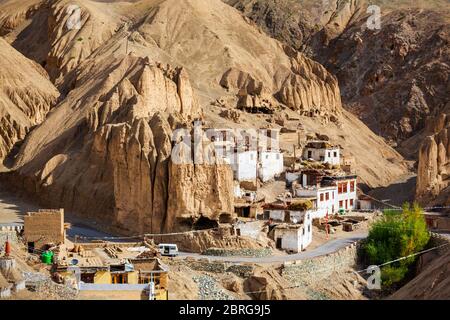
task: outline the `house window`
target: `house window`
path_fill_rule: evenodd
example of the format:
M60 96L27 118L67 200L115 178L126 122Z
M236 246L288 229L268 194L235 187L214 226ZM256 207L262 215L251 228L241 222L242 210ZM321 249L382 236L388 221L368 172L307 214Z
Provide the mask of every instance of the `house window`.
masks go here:
M343 208L343 201L341 201L343 200L339 201L339 207L340 209Z
M350 205L352 208L354 204L354 200L352 199L350 199Z
M268 157L270 156L266 155L266 159L270 158Z
M348 200L345 200L345 209L348 209Z
M321 202L324 201L324 195L322 192L320 195L320 200Z
M305 235L305 228L303 228L302 234Z
M331 152L328 152L328 157L331 157Z
M280 158L280 154L276 154L276 159L279 160Z
M346 182L342 184L342 193L347 193L348 189L347 182Z
M343 193L343 185L344 184L340 183L338 185L338 193L341 194Z
M308 158L312 158L312 151L308 151Z
M355 190L355 181L351 181L350 184L350 192L354 192Z
M337 156L337 152L335 150L334 155L335 159Z
M329 193L327 192L325 196L325 197L328 202L329 198Z

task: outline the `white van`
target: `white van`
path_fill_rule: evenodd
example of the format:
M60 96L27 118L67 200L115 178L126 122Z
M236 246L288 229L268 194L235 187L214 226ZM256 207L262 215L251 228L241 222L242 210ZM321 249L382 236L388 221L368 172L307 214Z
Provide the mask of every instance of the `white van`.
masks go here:
M159 252L160 252L162 256L169 256L174 257L178 255L178 248L176 244L158 244Z

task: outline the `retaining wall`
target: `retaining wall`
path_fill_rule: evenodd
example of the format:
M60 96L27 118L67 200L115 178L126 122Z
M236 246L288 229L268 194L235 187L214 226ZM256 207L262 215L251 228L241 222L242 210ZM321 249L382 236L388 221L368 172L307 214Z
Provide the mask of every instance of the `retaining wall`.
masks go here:
M287 262L283 265L282 272L282 276L289 280L294 284L310 284L331 276L335 272L346 270L356 267L358 259L357 255L359 248L359 244L355 243L334 253L329 255L291 262Z

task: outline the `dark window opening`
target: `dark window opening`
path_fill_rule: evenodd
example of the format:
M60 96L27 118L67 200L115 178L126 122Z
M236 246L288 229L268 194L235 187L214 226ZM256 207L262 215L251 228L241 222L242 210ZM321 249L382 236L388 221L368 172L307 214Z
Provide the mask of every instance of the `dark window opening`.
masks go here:
M282 238L277 238L276 243L276 247L277 249L281 249L282 247Z
M33 242L28 242L27 247L28 245L28 253L34 253L35 245L35 243Z
M95 273L83 273L82 275L81 273L81 278L80 278L82 282L87 283L94 283Z
M112 283L115 284L124 284L128 283L128 275L125 273L118 273L116 274L112 274Z
M235 208L235 213L239 216L237 217L242 217L246 218L250 217L250 208L249 206L247 207L243 207Z

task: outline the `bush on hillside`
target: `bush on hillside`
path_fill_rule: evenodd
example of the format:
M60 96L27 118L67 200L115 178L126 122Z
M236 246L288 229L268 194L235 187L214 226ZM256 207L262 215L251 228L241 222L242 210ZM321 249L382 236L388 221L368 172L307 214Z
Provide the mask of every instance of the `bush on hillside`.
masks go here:
M364 252L368 263L372 265L380 265L403 257L407 257L424 249L430 238L422 209L416 203L412 207L408 204L404 204L402 211L386 210L382 219L373 224L369 232L369 235L364 246ZM382 281L385 286L389 287L402 281L410 270L417 258L418 257L411 257L382 267L381 272Z

